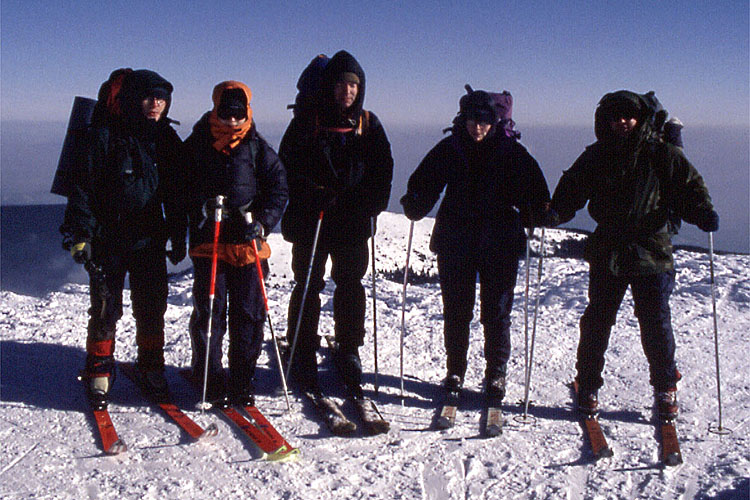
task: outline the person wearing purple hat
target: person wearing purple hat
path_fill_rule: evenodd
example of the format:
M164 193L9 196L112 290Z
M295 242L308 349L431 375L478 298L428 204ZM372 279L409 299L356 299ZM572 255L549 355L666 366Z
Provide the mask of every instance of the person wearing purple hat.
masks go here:
M548 187L538 164L522 145L498 124L497 109L490 94L467 86L468 93L461 98L450 136L439 142L425 157L409 179L406 193L400 200L406 216L415 222L428 214L445 190L445 195L436 216L430 247L436 254L444 309L444 339L447 356L447 373L444 383L447 393L458 393L462 387L466 370L470 330L476 293L476 279L479 275L481 309L480 320L484 328L485 344L485 391L488 398L501 401L505 395L505 378L511 350L510 321L519 258L525 250L526 241L523 226L543 225L549 196Z

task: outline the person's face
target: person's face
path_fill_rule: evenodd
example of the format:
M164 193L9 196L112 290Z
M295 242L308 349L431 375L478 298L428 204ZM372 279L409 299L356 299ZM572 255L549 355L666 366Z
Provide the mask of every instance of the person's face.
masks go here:
M638 124L637 119L627 113L620 113L619 116L614 117L610 122L610 127L614 134L619 137L624 138L630 135L631 132L635 129Z
M166 99L150 96L142 99L142 111L145 117L150 120L159 121L163 114L166 108Z
M466 122L466 129L468 133L472 138L476 142L480 142L486 137L490 130L492 126L490 123L488 123L472 120L474 119L468 119Z
M334 91L334 100L341 110L345 110L352 106L358 94L358 84L356 83L344 81L340 81L335 84Z
M219 122L227 126L234 127L238 127L242 125L247 121L247 117L239 118L239 119L235 116L230 116L227 118L223 118L219 117Z

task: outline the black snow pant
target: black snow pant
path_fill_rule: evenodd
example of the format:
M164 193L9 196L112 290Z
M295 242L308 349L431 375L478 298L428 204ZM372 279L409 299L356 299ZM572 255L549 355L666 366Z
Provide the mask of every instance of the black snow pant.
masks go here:
M313 262L310 279L291 369L292 376L299 388L317 387L317 367L316 352L320 345L320 338L317 333L321 306L319 294L325 287L324 275L327 259L331 257L331 276L335 286L333 302L334 333L342 354L352 362L345 368L344 378L347 385L359 385L361 381L361 367L358 356L358 348L363 345L365 334L364 326L366 302L365 291L361 281L367 270L369 260L367 240L363 240L348 246L338 246L327 248L322 244L318 245ZM292 248L292 269L296 283L291 295L289 307L287 339L291 345L293 341L309 267L312 244L294 244Z
M212 329L209 348L207 400L214 400L229 393L230 397L251 395L254 391L253 379L257 360L262 348L264 322L266 313L255 263L239 267L218 261L213 308ZM193 296L193 309L189 326L192 345L192 370L195 380L203 381L208 330L211 260L206 258L193 258L194 273ZM228 362L229 366L229 378L228 385L222 366L222 341L227 328L227 316L229 335Z
M164 249L152 245L145 248L119 253L111 252L102 258L101 266L104 274L105 295L103 297L101 284L92 278L90 286L91 305L89 312L86 371L90 375L110 374L114 368L114 356L116 324L123 314L123 292L126 274L129 274L132 306L136 327L136 342L138 350L138 364L147 369L161 370L164 365L163 349L164 345L164 315L166 311L168 290L166 258Z
M518 257L514 255L501 255L486 253L481 255L461 256L438 254L437 258L444 312L444 339L447 356L447 375L458 375L463 379L467 366L467 357L470 333L470 324L472 320L476 293L476 279L478 273L480 285L480 321L483 325L485 341L484 348L487 375L499 374L505 375L511 349L510 334L511 314L518 268Z
M669 299L675 283L675 271L669 271L649 275L630 277L616 277L605 268L593 265L590 271L589 290L589 303L580 321L580 337L577 353L577 377L582 391L595 391L603 385L602 372L611 331L616 319L616 315L628 286L630 286L634 304L634 312L639 322L643 349L649 364L650 382L656 391L663 391L676 386L677 378L675 359L675 344L671 321Z

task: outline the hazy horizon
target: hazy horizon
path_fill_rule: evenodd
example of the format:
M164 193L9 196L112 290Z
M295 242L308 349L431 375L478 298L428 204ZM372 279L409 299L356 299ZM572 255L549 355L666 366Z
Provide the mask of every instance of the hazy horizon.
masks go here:
M721 217L721 226L715 237L716 248L721 250L750 253L750 127L703 127L687 125L683 132L686 154L706 180L715 205ZM6 205L64 204L66 199L49 193L67 125L62 122L27 122L3 119L0 123L0 202ZM569 167L588 144L595 141L593 126L517 125L522 134L521 142L540 163L551 192L556 185L563 171ZM426 153L444 136L442 129L450 125L450 120L422 125L404 124L391 124L381 117L392 146L395 161L394 178L389 210L402 213L398 201L405 191L408 178ZM693 226L685 224L676 239L676 243L707 247L706 235ZM258 130L276 150L287 122L267 123L258 122ZM591 230L595 225L584 208L566 227ZM194 123L183 122L176 130L184 140L189 134Z

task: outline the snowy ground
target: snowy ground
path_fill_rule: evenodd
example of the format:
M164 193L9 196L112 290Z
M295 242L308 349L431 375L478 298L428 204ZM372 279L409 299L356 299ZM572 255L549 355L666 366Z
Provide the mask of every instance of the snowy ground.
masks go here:
M723 437L707 432L718 420L708 254L678 250L678 283L671 302L678 345L678 362L684 378L680 385L681 411L678 428L685 465L667 469L660 468L651 416L651 394L629 293L618 317L607 358L601 420L615 456L594 462L571 407L568 383L573 379L578 320L586 304L587 266L572 255L580 248L580 234L549 230L537 330L531 389L533 425L518 423L524 391L523 264L519 272L504 435L493 439L479 438L480 386L484 367L481 326L474 320L466 396L454 429L444 432L430 430L438 387L445 370L439 285L429 282L409 285L405 345L405 399L400 399L399 358L402 283L384 279L404 266L408 221L401 215L385 214L379 219L378 254L378 329L380 394L374 395L372 332L362 353L368 391L392 425L390 434L373 437L334 438L315 418L310 405L293 396L291 413L286 412L284 398L275 394L279 378L268 348L258 364L259 407L302 454L299 462L283 464L265 462L251 443L218 416L194 410L195 399L177 373L191 359L187 328L191 307L191 273L173 276L166 319L168 377L177 402L202 425L217 421L221 433L208 442L192 443L141 398L127 378L118 379L110 408L114 424L131 449L118 457L103 456L76 374L84 362L87 286L73 282L38 297L0 291L1 378L0 427L0 498L252 498L261 499L402 498L415 499L547 498L748 499L750 454L746 434L750 417L750 391L746 350L750 336L750 257L743 255L716 256L717 303L720 335L723 424L734 432ZM269 290L272 318L277 334L285 332L287 302L292 285L288 246L274 233ZM434 259L427 247L432 220L417 222L411 268L425 277L435 273ZM117 359L134 360L134 324L126 291L126 313L119 326ZM332 332L332 286L324 290L321 333ZM326 349L320 350L324 377L335 397L344 395L332 378ZM373 323L368 298L368 329ZM370 274L364 279L370 294Z

